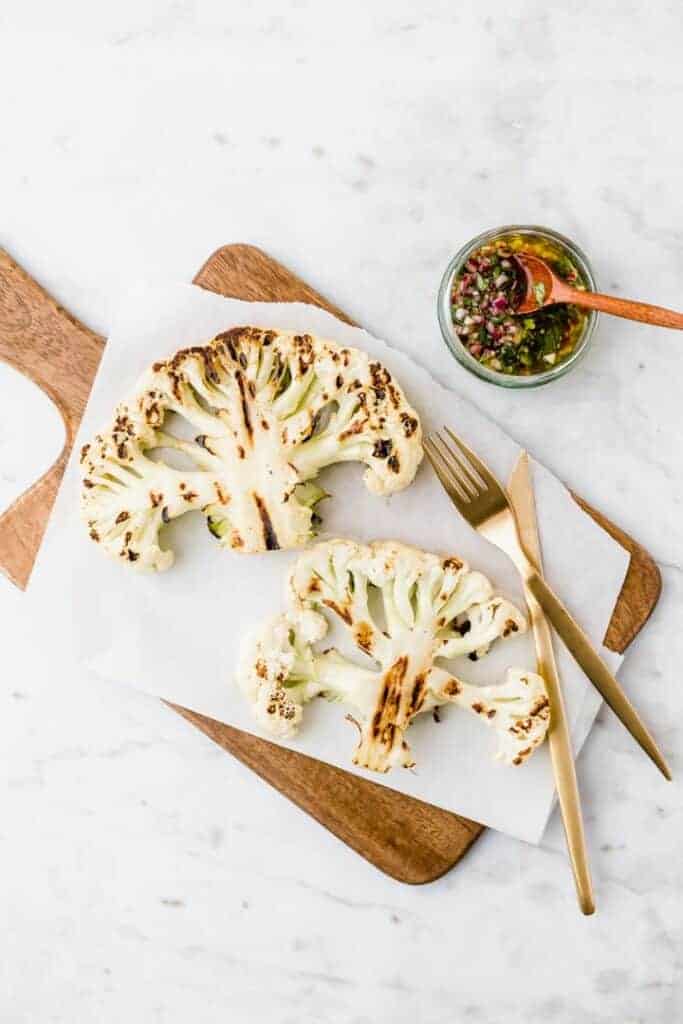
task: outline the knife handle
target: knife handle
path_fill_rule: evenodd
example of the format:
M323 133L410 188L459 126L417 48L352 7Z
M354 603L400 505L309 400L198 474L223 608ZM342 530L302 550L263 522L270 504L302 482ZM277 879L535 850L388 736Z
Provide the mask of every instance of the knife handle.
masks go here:
M595 908L575 766L564 701L553 652L550 628L538 602L527 585L525 593L533 629L537 653L538 672L544 680L550 704L551 718L548 739L555 782L577 894L582 912L587 915L592 914Z
M538 601L555 629L578 664L609 706L667 779L671 780L671 774L665 760L652 737L618 683L592 645L589 639L562 603L539 574L532 570L527 575L526 582L531 592Z

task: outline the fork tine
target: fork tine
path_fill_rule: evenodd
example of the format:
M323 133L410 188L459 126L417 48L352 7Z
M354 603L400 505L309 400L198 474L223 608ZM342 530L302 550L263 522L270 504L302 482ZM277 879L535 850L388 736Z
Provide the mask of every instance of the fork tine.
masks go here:
M427 457L442 485L453 502L458 506L470 502L471 498L463 489L456 478L448 470L449 468L435 444L431 435L423 440L423 448Z
M478 497L480 493L486 491L486 486L467 463L463 456L446 441L439 433L434 433L445 453L444 460L465 490L469 491L474 498Z
M455 478L449 473L448 468L442 456L434 442L433 436L429 435L423 442L423 447L426 455L439 480L449 496L457 505L469 500L469 496L465 494Z
M433 443L438 449L441 457L451 475L456 479L462 490L466 492L471 498L477 498L479 491L478 487L467 473L448 444L438 432L434 432L433 437Z
M483 485L489 489L499 490L504 493L501 485L491 472L486 466L464 442L449 428L445 425L444 429L461 453L461 459L465 461L469 466L471 472L480 477Z

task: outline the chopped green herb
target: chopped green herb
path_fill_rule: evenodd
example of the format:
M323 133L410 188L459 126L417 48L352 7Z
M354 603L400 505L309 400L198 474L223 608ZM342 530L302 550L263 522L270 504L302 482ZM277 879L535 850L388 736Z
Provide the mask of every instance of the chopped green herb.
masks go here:
M537 282L533 287L534 294L538 307L542 306L545 298L546 290L545 285L541 282Z

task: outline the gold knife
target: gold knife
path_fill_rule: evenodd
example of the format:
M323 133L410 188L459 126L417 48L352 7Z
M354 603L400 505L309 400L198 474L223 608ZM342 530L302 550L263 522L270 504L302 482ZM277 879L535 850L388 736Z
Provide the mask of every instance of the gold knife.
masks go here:
M539 673L545 681L551 712L549 743L552 766L580 908L585 915L592 914L595 909L575 767L562 692L554 655L550 628L539 603L525 582L524 589L535 641ZM508 494L516 516L520 538L527 556L536 570L542 573L542 562L531 473L527 453L522 450L509 480Z

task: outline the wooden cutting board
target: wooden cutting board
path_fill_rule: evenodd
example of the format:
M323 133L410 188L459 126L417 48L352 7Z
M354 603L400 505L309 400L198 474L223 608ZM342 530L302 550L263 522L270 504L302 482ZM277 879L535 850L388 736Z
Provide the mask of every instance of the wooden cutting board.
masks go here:
M398 880L414 884L432 881L454 866L484 829L482 825L243 732L175 705L176 711L253 770L373 864ZM66 444L56 464L0 517L0 567L18 587L25 589L102 354L105 340L78 322L0 249L0 358L33 380L53 400L62 415L66 430ZM252 245L230 245L215 252L196 275L195 283L212 292L247 300L304 301L321 306L349 323L349 318L283 266ZM631 554L630 566L605 637L606 646L622 653L645 623L658 599L661 587L660 571L646 551L617 527L578 498L580 505Z

